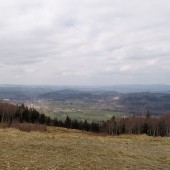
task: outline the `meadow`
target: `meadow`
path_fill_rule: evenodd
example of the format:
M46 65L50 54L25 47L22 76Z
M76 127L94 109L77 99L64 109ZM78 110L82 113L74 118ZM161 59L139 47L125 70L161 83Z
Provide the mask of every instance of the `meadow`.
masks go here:
M0 129L0 165L0 169L5 170L21 170L25 169L30 170L38 169L51 170L66 169L64 170L81 169L87 170L92 169L101 170L105 169L112 170L134 170L138 169L145 170L143 169L155 170L159 169L170 170L170 137L151 137L144 135L130 135L112 136L108 136L84 132L76 130L72 130L61 128L47 127L47 130L43 132L32 132L28 133L13 129Z

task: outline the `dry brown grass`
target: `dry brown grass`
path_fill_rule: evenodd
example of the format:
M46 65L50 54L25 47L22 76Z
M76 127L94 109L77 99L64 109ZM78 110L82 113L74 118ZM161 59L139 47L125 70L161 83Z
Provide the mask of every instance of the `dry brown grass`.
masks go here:
M17 129L21 131L27 132L36 131L43 132L47 130L47 129L46 125L37 124L27 123L22 123L14 122L16 123L12 123L11 128L13 128ZM9 128L9 124L6 123L2 124L0 122L0 127L4 129Z
M143 135L139 136L131 135L118 136L114 137L106 136L99 136L75 130L69 130L60 128L48 127L47 132L33 132L27 133L12 129L0 129L0 169L18 170L23 169L31 170L35 169L52 170L69 169L67 170L76 169L90 170L99 169L103 170L107 169L114 170L139 169L154 170L158 169L163 170L170 170L170 138L164 138L158 137L156 138Z

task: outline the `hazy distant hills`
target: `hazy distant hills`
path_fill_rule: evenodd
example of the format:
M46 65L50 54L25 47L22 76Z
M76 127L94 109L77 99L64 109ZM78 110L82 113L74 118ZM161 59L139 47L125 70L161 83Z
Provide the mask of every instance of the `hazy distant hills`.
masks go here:
M1 84L0 89L0 98L1 100L4 99L17 100L22 101L29 100L33 100L38 98L38 96L42 94L50 91L50 89L45 87L41 87L27 86L2 86Z
M91 101L104 100L108 100L112 98L113 96L118 95L120 94L117 92L99 91L86 91L74 90L70 90L66 89L68 90L63 90L50 92L40 95L39 98L42 99L58 101L75 100L85 100L90 102Z
M137 84L133 85L116 85L105 87L104 88L105 90L109 90L114 91L125 93L129 93L144 92L162 93L169 93L170 95L170 85L158 85L160 84L152 85L146 85Z
M13 100L21 102L32 101L36 101L41 100L45 102L52 101L62 101L62 102L74 100L80 100L86 102L93 102L98 104L98 106L103 105L105 106L105 109L107 109L107 104L112 110L134 114L139 113L143 113L147 110L151 111L151 113L156 114L161 114L166 112L170 112L170 85L119 85L121 86L115 85L116 86L100 87L78 87L72 86L74 87L44 86L0 86L0 100Z
M129 113L141 112L145 112L147 110L151 111L154 114L158 114L168 112L170 112L170 94L161 93L157 93L142 92L138 93L130 93L122 95L122 96L120 99L120 103L127 109L124 109L129 111Z
M29 98L30 97L21 91L17 89L5 88L0 88L0 98L1 100L5 99L14 100L28 100Z
M116 92L101 92L103 93L91 92L72 91L66 90L67 91L62 90L62 91L49 92L39 96L42 100L43 99L50 101L58 101L77 100L81 100L90 102L109 103L111 103L123 106L117 109L116 105L112 110L126 112L133 114L138 113L145 113L147 109L148 110L153 114L158 114L166 112L170 112L170 94L160 93L141 92L133 93L127 93L127 94Z

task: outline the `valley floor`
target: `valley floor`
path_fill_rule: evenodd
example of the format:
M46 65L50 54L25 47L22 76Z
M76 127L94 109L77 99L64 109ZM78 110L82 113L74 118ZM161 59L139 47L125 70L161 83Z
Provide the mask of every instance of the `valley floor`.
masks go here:
M166 137L165 138L157 137L150 137L143 135L138 136L132 135L124 135L115 137L94 135L90 133L87 133L75 130L70 130L59 128L48 127L46 132L35 132L27 133L12 129L0 129L0 170L32 170L36 169L43 170L77 169L90 170L88 169L97 170L126 170L130 169L147 170L154 170L158 169L163 170L170 170L170 138Z

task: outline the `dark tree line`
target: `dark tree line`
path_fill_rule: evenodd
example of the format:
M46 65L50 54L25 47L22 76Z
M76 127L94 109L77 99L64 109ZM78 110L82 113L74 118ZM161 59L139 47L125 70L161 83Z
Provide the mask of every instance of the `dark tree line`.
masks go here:
M131 134L142 134L144 133L151 136L170 136L170 112L169 114L165 114L162 116L152 116L148 113L144 116L121 117L117 117L117 118L113 116L110 120L99 122L101 123L93 122L90 123L86 121L88 120L83 121L75 119L76 120L71 120L71 119L68 115L64 121L56 119L58 118L52 119L44 114L40 114L37 110L33 108L29 108L23 105L23 104L20 106L7 103L0 103L0 115L1 127L2 125L2 128L4 123L8 124L8 127L12 127L11 126L13 122L17 122L24 123L24 122L31 123L43 124L51 126L63 127L67 128L76 129L87 131L96 132L106 133L110 135Z
M71 119L68 115L65 120L66 121L57 120L57 118L53 120L53 125L59 127L63 127L68 128L81 130L95 132L100 132L100 130L99 123L94 122L90 123L86 121L88 120L82 121L78 121L77 119L71 120Z
M169 114L165 114L162 116L151 116L147 114L146 116L135 116L124 118L126 117L120 118L111 117L113 118L111 119L106 122L104 122L101 128L101 131L108 133L110 135L129 134L146 134L152 136L169 136L170 134L170 112Z
M4 122L8 122L9 124L10 127L17 111L18 107L15 105L14 105L7 103L0 103L0 116L1 126L2 124L2 127Z
M0 103L0 118L1 124L2 126L5 122L6 123L10 126L9 127L11 126L13 122L17 122L24 123L22 122L33 123L43 123L47 122L48 118L45 114L40 114L37 110L33 108L29 108L25 106L22 104L21 106L15 105L8 103Z
M0 103L0 117L1 125L2 127L4 123L7 123L10 128L13 122L17 122L24 123L24 122L28 123L32 123L45 124L51 126L63 127L67 128L76 129L94 132L99 132L99 124L95 122L89 123L85 120L84 122L82 121L78 121L77 119L73 120L72 121L68 115L65 120L65 121L54 119L52 119L44 114L40 114L36 109L27 107L23 104L20 106L7 103Z

